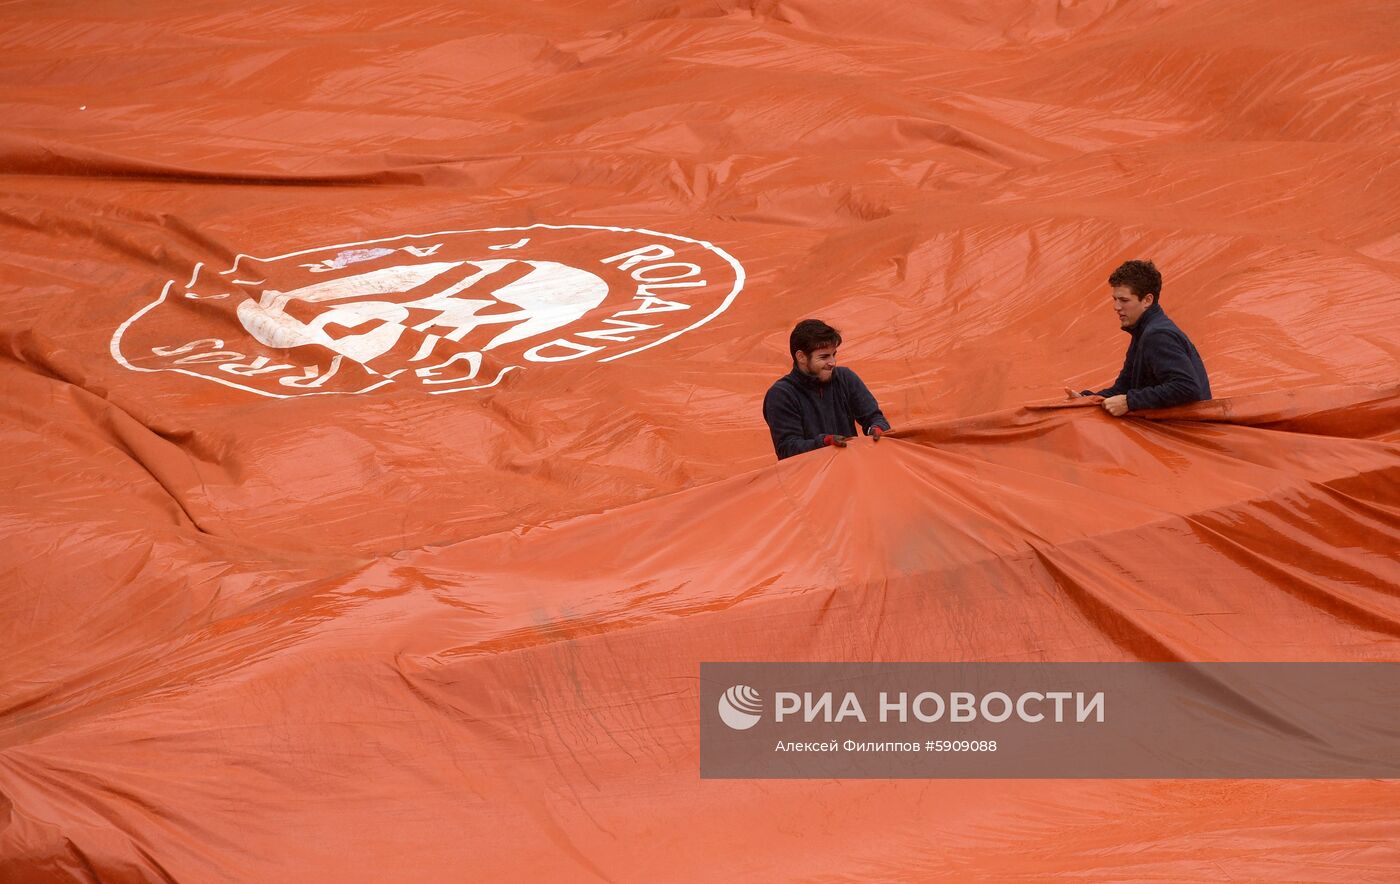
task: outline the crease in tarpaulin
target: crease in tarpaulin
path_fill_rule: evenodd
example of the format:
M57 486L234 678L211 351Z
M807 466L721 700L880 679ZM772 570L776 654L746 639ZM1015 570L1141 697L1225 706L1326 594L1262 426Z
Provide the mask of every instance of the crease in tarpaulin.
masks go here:
M353 187L426 184L433 173L441 178L443 169L468 166L481 160L477 158L421 158L399 167L388 166L323 173L302 173L266 170L258 171L234 169L218 171L160 163L137 157L100 151L80 144L29 144L25 138L0 137L0 159L10 174L95 179L107 178L133 181L182 183L234 187L264 186L285 187ZM353 157L344 157L347 166L364 165Z
M18 336L0 336L0 353L37 375L59 383L78 393L74 398L115 449L120 451L141 468L163 492L187 523L202 534L222 534L216 512L206 505L201 512L193 510L187 496L204 487L204 480L195 464L195 458L179 443L166 434L144 424L114 401L103 387L90 388L73 360L54 360L50 356L61 356L63 351L37 356L44 343L31 334L25 334L22 342ZM161 443L183 453L187 466L183 468L162 455ZM155 447L150 446L147 436L160 440Z
M1226 536L1218 527L1209 524L1198 514L1188 519L1193 532L1202 537L1209 546L1250 570L1264 573L1272 586L1293 595L1313 607L1321 609L1357 628L1393 636L1400 636L1400 605L1391 616L1368 605L1363 599L1348 597L1316 580L1311 580L1307 573L1270 558L1265 550L1251 548ZM1347 585L1349 581L1338 579L1339 588Z

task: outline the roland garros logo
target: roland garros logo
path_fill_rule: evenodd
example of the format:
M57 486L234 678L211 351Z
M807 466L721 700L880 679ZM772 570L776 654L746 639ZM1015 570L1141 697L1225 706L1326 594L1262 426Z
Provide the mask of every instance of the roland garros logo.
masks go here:
M259 395L280 398L333 393L354 394L408 386L429 393L453 393L495 387L509 372L558 363L618 360L665 343L703 325L728 308L742 288L746 276L738 261L713 244L678 235L630 228L542 225L440 232L326 246L262 258L240 255L224 270L197 264L187 279L169 279L157 297L124 322L113 335L110 352L117 362L133 371L179 373Z

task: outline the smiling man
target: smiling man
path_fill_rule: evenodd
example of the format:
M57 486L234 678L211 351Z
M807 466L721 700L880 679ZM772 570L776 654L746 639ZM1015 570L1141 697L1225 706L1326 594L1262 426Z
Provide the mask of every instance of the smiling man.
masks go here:
M1192 342L1163 311L1160 305L1162 280L1160 273L1151 261L1131 260L1118 267L1109 278L1113 304L1122 329L1130 334L1131 340L1121 372L1112 386L1099 391L1064 389L1069 398L1097 395L1105 398L1101 406L1115 417L1137 410L1165 408L1211 398L1210 386L1204 364Z
M765 396L763 412L779 460L826 446L844 447L848 439L854 437L856 423L877 441L890 427L873 396L857 375L849 369L837 366L837 352L842 340L838 331L820 320L808 319L797 324L790 336L790 351L793 361L792 371L774 383Z

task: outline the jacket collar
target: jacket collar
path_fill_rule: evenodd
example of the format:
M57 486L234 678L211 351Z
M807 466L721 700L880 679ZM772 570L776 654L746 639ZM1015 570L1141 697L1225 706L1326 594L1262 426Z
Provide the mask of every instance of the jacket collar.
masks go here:
M1159 303L1154 302L1139 318L1138 322L1130 328L1122 330L1128 333L1134 338L1138 338L1147 327L1152 324L1165 315Z
M824 386L819 380L802 372L794 363L792 370L787 377L795 384L801 388L818 391Z

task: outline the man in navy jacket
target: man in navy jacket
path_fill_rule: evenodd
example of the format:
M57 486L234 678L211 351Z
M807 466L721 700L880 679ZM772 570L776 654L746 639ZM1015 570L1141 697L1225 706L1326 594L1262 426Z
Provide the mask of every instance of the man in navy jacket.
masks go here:
M855 434L855 423L877 440L891 429L872 394L852 370L836 366L837 350L842 340L838 331L820 320L810 319L799 322L790 335L790 350L793 360L792 371L774 383L765 396L763 412L779 460L825 446L843 447Z
M1116 418L1130 411L1164 408L1212 398L1205 366L1192 342L1163 311L1160 305L1161 275L1152 262L1135 260L1123 263L1109 278L1114 304L1122 329L1130 334L1131 340L1121 372L1112 386L1098 391L1065 389L1070 398L1096 395L1104 397L1103 408Z

